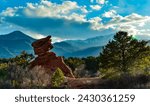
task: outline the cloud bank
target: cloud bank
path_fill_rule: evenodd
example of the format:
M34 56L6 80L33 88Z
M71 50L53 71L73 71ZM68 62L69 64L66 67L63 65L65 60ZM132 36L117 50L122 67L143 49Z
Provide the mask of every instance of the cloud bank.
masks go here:
M12 29L11 30L19 29L34 35L34 37L52 34L51 35L55 36L58 39L83 39L96 36L110 34L120 30L124 31L128 31L130 34L137 35L143 35L150 36L150 32L149 28L150 24L150 16L142 15L133 12L130 14L125 15L121 15L119 9L121 10L119 6L120 5L122 5L120 0L119 0L118 5L115 5L111 3L108 3L111 1L105 0L89 0L89 6L88 4L80 3L75 0L70 1L66 0L59 3L46 0L42 0L36 3L27 3L26 5L22 6L9 7L3 10L0 14L0 23L1 31ZM110 7L112 8L107 8Z

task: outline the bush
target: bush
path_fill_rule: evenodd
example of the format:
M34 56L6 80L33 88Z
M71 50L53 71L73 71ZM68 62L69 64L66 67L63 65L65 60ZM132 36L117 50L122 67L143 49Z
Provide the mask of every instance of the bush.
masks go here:
M21 88L35 88L33 89L38 88L51 88L49 87L51 83L51 73L44 68L40 66L37 66L32 69L28 69L25 73L26 73L24 77L23 76L23 81L21 85Z
M0 74L2 77L0 79L0 88L6 88L4 89L13 88L35 88L33 89L38 88L48 88L50 86L51 82L50 79L51 81L51 74L46 71L43 67L39 66L34 67L33 69L29 69L28 67L24 68L24 67L19 65L16 63L9 63L7 69L8 70L2 70L1 69ZM3 69L5 69L4 67L3 65ZM2 75L5 75L5 79L4 76ZM3 71L3 74L2 73Z
M5 78L7 74L8 64L4 63L1 63L0 66L0 79L1 79Z
M130 70L130 74L134 75L145 74L150 75L150 54L147 53L147 56L143 57L144 58L139 59L133 63L131 67L129 68Z
M65 58L65 63L73 70L71 71L75 71L75 69L85 63L84 62L84 61L79 58L76 58L70 57L66 59Z
M61 87L62 83L64 82L64 78L65 78L63 73L61 69L57 68L55 72L53 74L51 79L51 83L52 87L57 87L55 88Z
M119 69L114 68L110 68L108 69L99 69L100 75L99 77L103 79L112 79L116 77L118 77L123 73L118 70Z
M88 71L92 74L97 72L99 68L99 57L94 57L90 56L86 58L83 58L83 59L85 62L85 69L90 70Z
M118 77L116 77L112 79L107 80L104 84L103 82L103 85L98 86L101 87L104 89L104 88L107 89L134 89L145 88L149 88L149 85L148 84L150 80L150 76L142 74L140 75L134 76L127 74L129 75L122 75Z

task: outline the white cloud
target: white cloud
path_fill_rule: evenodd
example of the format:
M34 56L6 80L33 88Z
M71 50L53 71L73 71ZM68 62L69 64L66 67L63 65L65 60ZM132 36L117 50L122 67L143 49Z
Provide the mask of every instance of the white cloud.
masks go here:
M110 14L108 14L108 13L104 15L104 16L112 18L110 21L104 24L103 22L102 24L102 19L100 17L96 17L92 18L89 20L87 20L91 23L91 27L93 30L97 30L101 31L103 30L112 29L118 31L126 31L130 33L128 34L137 35L141 35L150 36L150 17L148 16L142 16L138 14L134 13L133 13L129 15L124 17L119 15L118 16L116 12L110 12ZM116 14L111 14L114 13Z
M8 8L1 13L0 12L0 16L4 17L7 16L11 17L16 16L19 14L20 15L22 15L26 17L33 17L31 18L37 17L42 18L46 17L53 18L63 18L71 20L79 21L81 22L86 20L85 18L85 14L88 13L88 9L87 11L86 6L80 6L75 2L69 1L65 1L61 4L52 3L52 2L45 0L40 0L42 1L38 4L39 3L27 3L27 6L25 7L20 7Z
M79 6L76 2L68 1L64 1L60 4L53 3L49 1L45 0L41 0L41 2L37 3L27 3L27 5L23 7L11 8L11 11L8 9L4 10L3 12L4 12L1 16L5 18L4 20L12 24L20 26L22 29L20 30L25 32L25 31L35 38L39 38L44 37L40 34L47 34L50 32L54 35L57 36L63 36L62 38L65 36L71 36L70 34L74 35L77 33L78 29L73 26L81 26L81 29L85 29L85 32L84 31L84 30L78 31L81 32L81 33L90 32L86 35L90 35L91 32L97 33L97 31L92 31L94 30L92 29L97 30L101 27L99 27L99 23L101 20L101 18L96 17L89 20L86 17L86 13L88 13L87 7L85 6ZM43 21L50 22L52 23L52 20L60 21L63 22L59 24L57 28L56 26L58 25L52 25L44 22L44 26L40 29L42 31L39 31L38 27L35 26L34 25L36 21L32 21L34 20L32 19ZM7 17L5 17L6 15L5 16L6 13L13 13L13 15L7 15ZM68 35L64 35L67 31ZM67 30L64 31L62 30L63 28ZM37 26L40 24L41 23L37 23ZM52 29L52 31L48 31L50 30L48 29ZM10 16L14 16L15 17L10 17ZM20 18L22 19L24 20L20 20ZM19 22L17 21L15 20L19 20ZM34 23L31 25L29 24ZM55 28L52 27L55 26ZM71 33L76 33L74 34ZM31 17L31 21L30 19Z
M64 39L57 37L52 37L52 43L59 42L66 40L70 40L68 39Z
M96 0L96 2L100 4L103 4L107 1L105 0Z
M150 18L147 16L142 16L135 13L132 13L132 14L125 17L124 16L124 20L129 21L127 22L133 21L137 21L146 20Z
M133 13L129 15L124 17L118 15L118 16L112 18L112 20L108 22L108 23L103 26L104 28L109 29L107 28L112 28L116 30L120 30L129 32L131 34L136 35L140 35L141 33L141 26L143 30L144 28L145 30L145 26L148 22L150 25L150 17L148 16L143 16ZM148 33L147 34L148 36Z
M124 17L117 15L119 16L113 17L113 19L109 22L108 23L107 25L122 24L135 24L133 23L139 24L150 20L150 17L148 16L143 16L133 13L129 15Z
M17 17L17 16L37 18L45 18L45 17L49 19L49 18L54 19L65 19L65 25L71 24L69 22L73 22L69 20L71 20L75 21L80 24L80 22L82 23L86 23L87 27L92 29L92 31L95 30L99 31L103 30L112 29L119 31L120 30L127 31L132 34L141 34L150 35L150 30L148 30L147 25L150 26L150 17L148 16L144 16L134 13L131 14L127 16L124 16L118 15L117 11L113 10L108 11L103 14L102 13L102 17L95 17L88 19L87 20L86 16L89 11L88 11L86 6L80 6L76 3L78 2L68 1L63 1L62 4L59 4L53 3L47 0L41 0L41 2L37 3L28 3L26 7L20 7L8 8L0 13L0 16L3 17ZM106 4L106 0L90 0L94 5L90 5L91 9L96 10L100 10L104 3L105 4ZM43 35L40 35L32 32L34 38L43 37ZM107 22L103 23L102 18L105 18L111 18L111 20ZM56 38L55 40L60 41L60 38ZM2 23L2 18L0 18L0 23ZM98 3L96 6L95 3L96 2ZM113 7L114 9L119 7ZM4 32L4 27L2 31Z
M5 16L10 16L10 17L14 16L17 10L17 8L12 8L8 7L5 11L2 11L2 13L0 15Z
M99 17L93 17L95 18L91 18L89 21L89 22L94 23L96 22L97 23L101 22L103 20Z
M91 24L91 28L94 30L100 30L102 27L102 22L101 24L102 19L99 17L93 17L95 18L91 18L89 21Z
M100 10L102 7L98 5L90 5L90 7L94 10Z
M107 0L90 0L91 3L96 3L102 5L108 2Z
M41 34L31 31L33 32L29 31L22 31L33 38L38 39L44 38L46 36ZM63 41L64 40L66 39L62 39L58 37L52 37L52 43L59 42Z
M143 27L146 23L142 22L140 24L139 22L139 27Z
M86 14L86 13L90 12L86 9L87 7L86 6L82 6L81 9L82 12Z
M37 32L29 31L24 31L26 30L22 31L33 38L38 39L44 38L45 36L41 34L35 33Z
M150 36L150 29L140 29L138 34L141 35L145 35Z
M86 22L85 15L81 15L76 13L72 13L71 15L68 16L70 17L66 16L61 16L64 18L70 20L74 20L80 22Z
M115 10L111 10L109 11L104 13L102 16L107 18L111 18L116 16L117 12Z
M130 34L132 35L136 35L138 31L136 27L137 26L129 25L120 25L116 28L119 32L121 30L122 31L126 31Z
M65 1L61 4L52 3L49 1L42 0L40 3L41 4L38 4L28 3L27 6L24 10L24 12L27 16L32 17L61 17L61 16L69 14L71 11L75 10L80 8L77 4L76 2L66 1Z

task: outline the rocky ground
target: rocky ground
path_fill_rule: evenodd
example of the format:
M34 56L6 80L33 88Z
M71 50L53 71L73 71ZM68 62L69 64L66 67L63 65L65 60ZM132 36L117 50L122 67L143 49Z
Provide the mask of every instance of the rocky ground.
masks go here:
M77 89L86 88L87 86L94 85L93 87L98 85L104 83L104 80L101 79L97 77L92 77L94 78L66 78L67 86L69 88Z
M150 76L146 76L140 75L142 76L134 76L136 77L131 76L123 77L116 79L102 79L97 77L89 78L70 78L66 77L65 80L67 88L72 89L149 89L150 87Z

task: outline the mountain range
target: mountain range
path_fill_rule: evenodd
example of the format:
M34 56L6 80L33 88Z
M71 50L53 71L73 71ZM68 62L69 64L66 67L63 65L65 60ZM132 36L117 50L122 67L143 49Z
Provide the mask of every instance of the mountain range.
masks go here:
M70 57L81 57L94 56L98 56L100 52L101 50L102 52L102 47L107 44L110 39L112 39L113 35L113 34L111 35L99 36L91 38L90 38L83 40L68 40L60 42L57 42L53 44L54 48L51 50L54 52L59 56ZM33 49L31 45L32 42L37 40L27 35L20 31L15 31L13 32L8 34L2 35L0 35L0 58L8 58L13 57L20 54L24 50L29 53L33 53Z
M20 54L21 52L21 51L25 50L26 52L31 53L33 52L32 49L31 43L36 40L19 31L16 31L5 35L0 35L0 58L8 58L13 57Z

